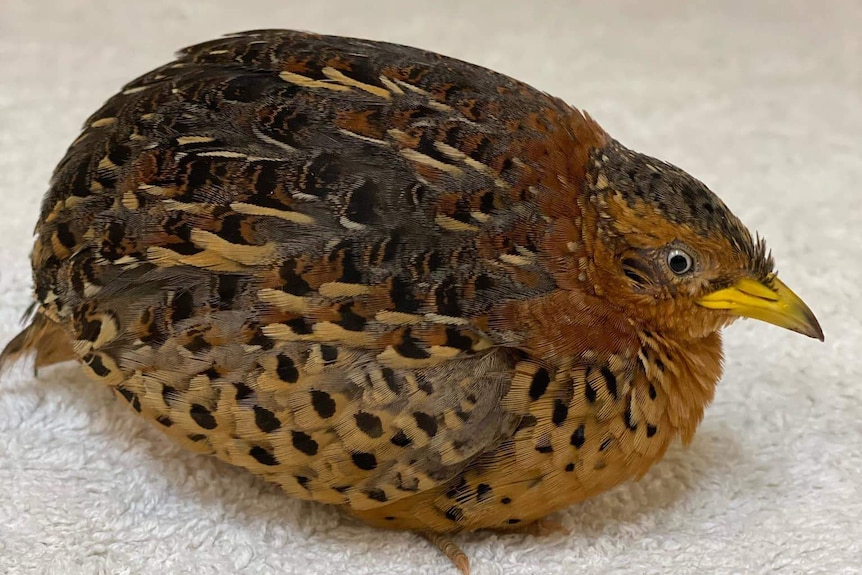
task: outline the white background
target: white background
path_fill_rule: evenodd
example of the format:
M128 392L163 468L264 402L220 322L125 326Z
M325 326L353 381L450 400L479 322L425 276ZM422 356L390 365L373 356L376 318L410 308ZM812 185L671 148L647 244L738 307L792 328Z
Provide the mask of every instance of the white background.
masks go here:
M862 573L862 305L862 39L862 1L799 0L718 2L661 0L620 2L439 0L426 4L313 0L139 1L0 0L0 340L10 339L28 302L31 234L50 173L86 117L125 82L170 59L175 49L226 33L264 27L294 28L406 43L452 55L515 76L589 111L613 136L629 146L679 165L708 183L748 225L767 236L783 278L818 314L827 338L825 345L763 324L743 321L726 331L726 375L692 447L675 447L645 478L558 514L572 535L543 538L471 534L458 539L473 561L474 574L785 573ZM44 372L38 380L21 368L0 378L0 573L122 574L456 573L437 552L413 534L373 531L323 506L293 501L239 469L179 450L69 363Z

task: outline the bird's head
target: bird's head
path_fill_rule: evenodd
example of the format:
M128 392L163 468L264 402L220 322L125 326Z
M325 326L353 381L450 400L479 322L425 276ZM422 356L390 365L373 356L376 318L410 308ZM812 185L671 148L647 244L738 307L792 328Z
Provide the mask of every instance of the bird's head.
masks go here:
M759 319L822 340L823 333L813 313L775 274L773 260L761 239L754 237L725 204L702 183L674 166L629 150L614 141L593 154L588 180L592 188L591 199L597 218L592 280L606 298L649 329L691 338L705 337L741 317Z

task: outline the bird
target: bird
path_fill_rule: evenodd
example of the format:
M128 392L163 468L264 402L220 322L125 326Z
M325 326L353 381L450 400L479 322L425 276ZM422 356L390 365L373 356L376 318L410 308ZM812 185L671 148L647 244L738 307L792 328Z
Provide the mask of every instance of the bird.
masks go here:
M25 329L5 347L0 365L30 357L37 368L70 359L163 433L194 452L210 454L278 485L289 496L336 506L373 527L417 532L438 546L462 573L469 574L470 562L453 537L475 530L544 532L555 527L548 515L646 474L674 441L690 444L722 374L722 330L738 318L755 318L823 341L823 332L810 308L777 277L772 254L707 186L676 166L631 150L607 134L589 114L513 78L447 56L391 43L287 30L255 30L217 38L179 51L175 60L131 81L91 116L56 168L41 207L32 254L34 298Z

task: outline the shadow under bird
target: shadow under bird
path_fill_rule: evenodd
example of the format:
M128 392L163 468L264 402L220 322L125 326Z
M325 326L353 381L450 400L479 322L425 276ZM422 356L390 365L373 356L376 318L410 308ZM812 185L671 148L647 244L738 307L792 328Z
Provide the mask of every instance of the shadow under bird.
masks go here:
M36 299L29 326L6 347L0 363L34 352L36 367L72 358L168 436L195 451L211 454L279 485L291 496L337 505L375 527L412 530L428 536L466 575L470 563L449 536L468 529L551 531L546 515L646 473L676 437L690 443L721 375L721 329L739 317L755 318L823 340L822 331L810 309L777 277L765 245L702 183L672 165L627 149L582 112L517 80L448 57L394 44L281 30L240 33L185 49L171 62L128 84L89 119L57 168L41 209L32 260Z

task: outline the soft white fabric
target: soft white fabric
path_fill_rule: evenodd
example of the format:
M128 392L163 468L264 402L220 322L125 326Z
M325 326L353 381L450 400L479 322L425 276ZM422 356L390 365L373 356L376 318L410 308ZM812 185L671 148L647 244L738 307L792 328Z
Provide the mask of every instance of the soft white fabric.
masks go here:
M295 28L401 42L443 52L508 73L587 109L609 132L630 146L682 166L708 183L749 225L767 235L785 281L817 311L828 341L824 344L753 321L735 325L726 332L726 376L691 448L676 447L639 483L629 484L558 514L572 535L543 537L472 534L458 538L473 562L474 574L862 573L862 387L860 286L862 281L862 32L862 1L794 0L721 2L660 0L615 2L437 0L420 6L398 1L367 3L347 1L1 0L0 15L0 340L11 339L30 298L28 252L41 198L53 169L85 118L126 81L170 59L175 49L229 32L266 27ZM180 450L68 363L34 376L21 367L0 379L0 574L116 574L455 573L439 553L413 534L373 531L323 506L294 501L243 471Z

